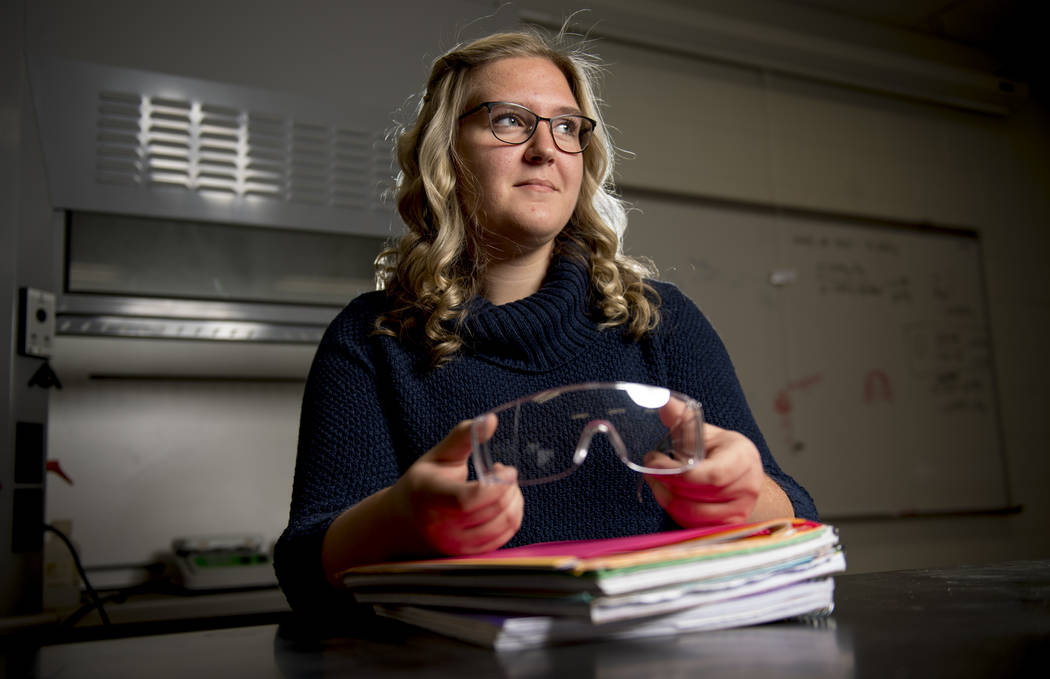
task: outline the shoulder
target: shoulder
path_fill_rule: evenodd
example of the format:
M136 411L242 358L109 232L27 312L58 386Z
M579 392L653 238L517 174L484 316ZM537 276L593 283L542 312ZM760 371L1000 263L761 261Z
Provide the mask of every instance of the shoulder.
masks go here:
M360 295L347 304L330 322L321 339L314 361L322 363L334 361L338 364L348 360L359 365L369 365L373 364L374 345L377 340L376 321L388 307L387 297L383 292L375 291Z
M385 293L381 291L372 291L360 295L348 303L336 316L331 322L326 333L330 339L337 339L358 341L371 333L379 316L388 309L388 299Z
M709 323L699 307L675 284L670 282L651 279L647 279L646 283L659 295L659 308L661 319L658 331L662 325L665 329L680 327L690 327L696 329L709 327Z
M669 305L673 307L677 307L686 304L696 306L692 302L680 289L676 284L666 281L655 279L645 279L645 283L654 289L659 295L661 299L661 305Z

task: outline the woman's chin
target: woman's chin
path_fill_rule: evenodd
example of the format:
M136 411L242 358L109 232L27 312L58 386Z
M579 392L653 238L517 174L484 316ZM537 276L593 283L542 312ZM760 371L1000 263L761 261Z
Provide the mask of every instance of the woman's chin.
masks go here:
M553 247L554 241L564 227L555 228L538 228L520 227L516 228L514 233L499 233L489 232L488 251L497 258L515 258L540 253L549 253Z

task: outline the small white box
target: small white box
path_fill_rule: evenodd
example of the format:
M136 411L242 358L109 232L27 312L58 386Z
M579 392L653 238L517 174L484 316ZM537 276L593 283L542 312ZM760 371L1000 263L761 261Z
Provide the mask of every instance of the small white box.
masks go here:
M50 358L54 344L56 299L54 294L46 291L30 288L22 288L22 334L20 338L20 353L29 356L45 358Z

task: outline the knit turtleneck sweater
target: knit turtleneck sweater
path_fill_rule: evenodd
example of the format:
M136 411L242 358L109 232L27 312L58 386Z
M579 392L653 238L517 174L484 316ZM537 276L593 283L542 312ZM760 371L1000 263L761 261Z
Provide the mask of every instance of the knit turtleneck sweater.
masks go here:
M527 298L497 307L481 297L471 300L461 332L465 347L452 361L436 369L428 366L426 349L372 331L376 319L388 306L383 292L366 293L352 301L330 325L317 350L305 387L289 524L276 545L275 566L281 586L294 610L322 611L333 599L320 564L321 539L333 519L360 500L396 482L404 471L459 423L511 400L546 389L577 383L625 381L663 386L690 396L702 404L705 421L744 434L757 445L766 472L784 489L798 516L816 519L816 509L808 493L776 464L753 418L722 342L699 309L672 284L650 281L660 297L661 323L638 342L629 338L623 325L603 329L590 303L588 272L578 261L566 257L554 259L541 289ZM507 546L554 540L600 538L656 532L677 527L655 501L644 480L613 455L592 455L575 473L557 482L524 488L525 513L521 529Z

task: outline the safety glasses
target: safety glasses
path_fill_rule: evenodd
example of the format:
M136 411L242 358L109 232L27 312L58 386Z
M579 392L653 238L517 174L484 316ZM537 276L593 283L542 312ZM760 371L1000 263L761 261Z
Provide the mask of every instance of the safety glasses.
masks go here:
M580 114L564 114L549 118L540 116L524 106L508 102L483 102L458 117L461 120L483 109L487 110L491 131L498 140L511 145L523 144L532 138L540 122L547 122L555 145L564 152L573 154L580 153L588 146L597 121Z
M572 385L540 392L500 406L474 419L471 428L473 465L478 478L483 481L499 481L498 465L515 467L520 486L536 485L561 479L573 473L591 453L616 454L629 469L648 474L664 475L684 473L703 458L703 416L700 404L688 396L664 388L627 382ZM496 418L494 431L490 415Z

